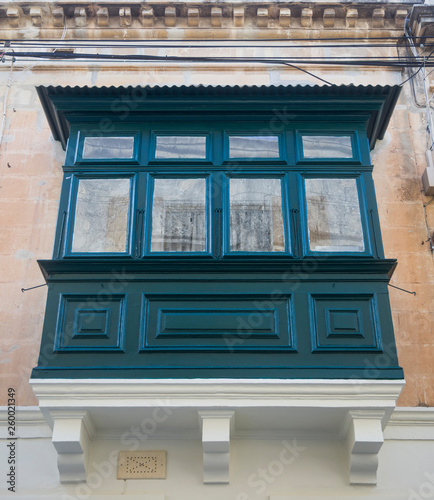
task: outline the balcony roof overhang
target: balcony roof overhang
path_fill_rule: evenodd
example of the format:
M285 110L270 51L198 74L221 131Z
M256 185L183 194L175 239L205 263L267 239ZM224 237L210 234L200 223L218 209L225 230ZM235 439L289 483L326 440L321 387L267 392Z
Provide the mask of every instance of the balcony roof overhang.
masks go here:
M365 123L370 146L372 150L377 140L383 138L401 90L401 86L370 86L340 85L310 86L306 85L284 86L203 86L196 86L86 87L38 86L37 91L54 137L66 148L71 123L75 121L95 121L95 117L102 114L114 120L119 119L125 120L126 111L130 119L145 113L177 112L200 113L233 113L234 111L254 116L258 113L278 114L283 110L289 120L288 113L292 113L295 119L306 115L327 118L331 116L352 117Z

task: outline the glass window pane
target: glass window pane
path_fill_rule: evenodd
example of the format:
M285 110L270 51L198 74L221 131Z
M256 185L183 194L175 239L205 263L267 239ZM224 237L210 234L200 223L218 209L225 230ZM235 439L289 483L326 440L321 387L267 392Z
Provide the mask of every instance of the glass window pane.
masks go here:
M230 179L230 247L231 251L254 252L285 252L281 183L281 179L253 179L243 178L241 179Z
M351 136L341 135L320 135L316 136L312 135L305 135L302 137L303 149L303 158L353 158Z
M128 221L130 197L130 179L80 179L78 188L75 215L72 248L72 252L126 252L127 246Z
M130 136L123 137L85 137L84 142L82 158L85 159L129 159L133 158L134 150L134 137Z
M361 252L365 249L361 219L360 209L356 179L325 179L317 178L315 179L306 179L305 184L307 205L309 240L311 250L319 252Z
M187 136L182 135L178 136L173 135L161 135L156 137L156 144L155 159L180 159L184 158L193 159L206 159L206 136Z
M229 136L229 158L280 158L279 149L279 140L278 136L263 136L254 135L250 136Z
M155 179L154 186L152 220L151 252L204 252L206 245L206 180L202 178L197 179Z

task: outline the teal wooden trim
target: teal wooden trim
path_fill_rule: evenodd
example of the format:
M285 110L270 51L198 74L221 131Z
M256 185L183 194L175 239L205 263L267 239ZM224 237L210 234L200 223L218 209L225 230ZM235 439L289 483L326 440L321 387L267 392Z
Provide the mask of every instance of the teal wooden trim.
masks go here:
M372 246L374 254L377 258L382 259L384 258L384 251L380 227L380 222L378 214L377 200L375 192L375 187L372 176L372 172L364 172L363 177L366 196L364 201L366 204L366 209L368 216L368 224L370 228L369 234L372 240Z
M140 150L140 145L141 133L138 131L114 131L110 133L104 133L95 128L96 129L78 130L77 135L74 165L86 165L90 166L103 165L101 166L115 164L118 168L124 165L140 165L140 160L139 156ZM99 137L103 138L118 137L133 137L134 142L132 158L91 158L93 159L83 158L84 141L88 137Z
M194 279L201 275L214 280L220 277L228 281L251 279L255 277L262 280L283 282L289 280L304 281L326 279L331 280L358 281L370 280L388 282L392 276L397 264L397 259L378 259L362 256L311 256L303 258L264 256L258 257L252 254L251 258L228 256L224 259L214 259L209 256L177 255L166 257L156 256L141 260L117 259L111 257L95 259L89 256L66 260L59 259L51 260L37 260L43 274L48 283L56 281L110 280L110 276L130 276L132 280L139 273L143 273L150 277L167 272L188 276Z
M401 367L395 366L380 369L374 366L370 368L362 365L358 366L332 367L317 366L293 367L284 365L271 368L261 366L247 367L232 366L228 367L175 367L171 366L149 367L139 365L137 366L127 366L108 368L103 368L99 366L87 367L74 366L62 367L37 367L32 370L31 379L53 379L57 378L68 379L104 378L123 379L131 378L162 379L230 378L239 379L245 378L280 379L340 379L363 380L404 380L404 373Z
M207 122L198 116L195 122L187 119L175 127L171 115L166 117L168 123L161 122L161 115L158 129L147 117L137 126L139 138L136 154L138 170L149 165L153 168L198 168L202 167L233 170L241 168L282 168L300 165L328 166L333 164L334 168L371 168L369 150L363 123L345 122L342 116L336 117L334 122L329 117L327 122L320 126L313 116L303 117L304 121L303 120L282 125L277 132L270 132L267 117L257 118L253 121L247 116L241 116L231 123ZM358 154L353 158L317 158L303 159L301 151L301 135L352 135L353 149ZM186 158L172 159L155 158L155 148L156 136L207 136L207 159L190 159ZM279 137L279 158L229 158L229 136L249 136L258 136L269 135ZM76 161L76 157L82 147L83 137L87 130L92 130L88 122L77 122L72 126L65 168L84 169L98 165L102 168L109 169L115 166L121 169L126 160L90 160ZM133 133L123 123L119 124L113 123L111 136L129 136Z

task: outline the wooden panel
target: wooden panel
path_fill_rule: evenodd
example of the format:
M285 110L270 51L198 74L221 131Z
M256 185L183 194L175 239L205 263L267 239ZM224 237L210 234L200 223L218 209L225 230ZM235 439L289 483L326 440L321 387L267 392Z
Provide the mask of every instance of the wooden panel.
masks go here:
M356 294L338 295L329 294L325 295L310 295L310 307L312 346L313 352L322 352L339 351L353 352L362 351L381 352L380 327L378 313L377 302L375 294Z
M268 295L190 295L170 296L145 294L142 303L142 350L156 349L173 350L193 350L197 351L212 350L247 350L251 349L278 350L294 349L290 324L290 295L281 297L279 301L271 301ZM242 339L242 342L234 342L234 339Z
M122 351L123 337L124 337L125 295L114 295L106 296L79 294L60 295L60 304L56 330L55 351Z

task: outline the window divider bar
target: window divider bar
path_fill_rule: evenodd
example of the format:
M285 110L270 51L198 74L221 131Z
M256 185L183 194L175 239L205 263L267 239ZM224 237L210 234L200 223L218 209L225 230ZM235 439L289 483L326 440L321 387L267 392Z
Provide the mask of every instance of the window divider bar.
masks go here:
M136 210L136 229L138 232L138 238L136 238L135 257L139 259L142 246L143 234L143 220L144 210L138 210L140 209Z
M60 231L58 248L57 249L57 258L59 259L61 256L61 252L63 244L65 229L65 225L67 213L65 210L62 213L61 229Z
M216 208L215 211L216 224L217 236L217 241L216 258L221 258L222 256L222 208Z
M378 246L377 244L376 227L374 221L374 211L375 210L371 209L369 211L370 214L371 224L373 239L375 254L376 257L379 258Z
M298 209L291 209L291 215L293 228L294 236L294 257L298 257L299 253L299 236L298 215Z

